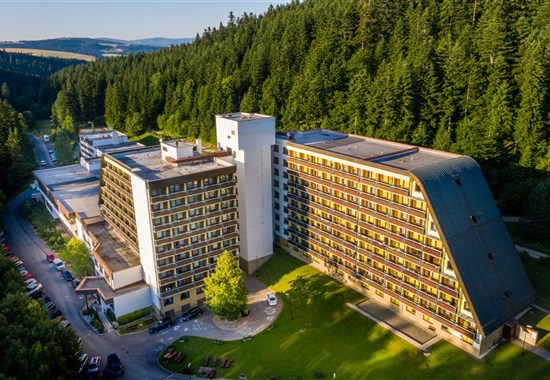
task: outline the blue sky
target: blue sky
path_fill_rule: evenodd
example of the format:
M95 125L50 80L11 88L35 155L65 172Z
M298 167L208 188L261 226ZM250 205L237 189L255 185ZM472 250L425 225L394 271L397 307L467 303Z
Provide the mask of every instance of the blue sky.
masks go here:
M276 5L290 2L290 0L244 0L240 1L220 0L214 1L202 0L150 0L146 1L126 0L59 0L55 1L33 0L0 0L0 41L32 40L65 37L106 37L124 39L136 39L154 37L178 38L195 37L197 33L201 34L208 27L217 27L221 21L226 24L230 10L237 16L242 15L244 12L258 14L265 12L271 4Z

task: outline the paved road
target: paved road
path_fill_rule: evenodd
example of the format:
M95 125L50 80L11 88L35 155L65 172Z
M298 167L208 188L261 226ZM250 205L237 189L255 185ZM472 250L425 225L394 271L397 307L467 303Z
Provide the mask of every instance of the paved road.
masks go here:
M49 149L53 149L51 143L45 143L43 140L31 133L27 133L33 143L36 156L39 163L43 159L47 164L41 168L49 168L54 167L49 155Z

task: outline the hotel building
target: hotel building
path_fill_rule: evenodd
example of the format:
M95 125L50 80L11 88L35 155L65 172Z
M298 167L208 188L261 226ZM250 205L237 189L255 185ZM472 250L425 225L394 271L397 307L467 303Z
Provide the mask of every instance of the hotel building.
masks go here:
M380 140L324 130L279 132L273 150L274 233L276 242L297 257L366 295L371 299L394 310L403 317L475 355L483 355L502 337L505 323L522 314L535 301L535 295L478 164L469 157Z
M103 155L99 193L99 203L102 216L139 256L145 282L149 285L152 305L158 313L164 316L178 315L193 306L200 305L204 302L204 280L215 268L217 257L226 250L238 257L238 234L235 174L236 169L228 152L217 152L213 154L194 154L193 145L177 141L162 142L160 147L149 147L118 153ZM105 273L106 281L110 281L109 273Z

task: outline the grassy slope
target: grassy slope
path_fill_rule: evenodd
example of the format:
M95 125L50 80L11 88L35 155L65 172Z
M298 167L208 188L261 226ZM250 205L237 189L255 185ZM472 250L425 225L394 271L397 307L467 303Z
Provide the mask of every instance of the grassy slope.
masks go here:
M320 371L330 378L334 372L339 379L430 378L444 379L475 378L485 379L514 378L521 379L542 378L550 372L550 363L530 353L521 356L521 348L508 344L498 348L482 360L477 360L446 342L440 342L433 347L431 356L426 357L419 350L345 306L345 302L355 302L362 299L360 295L285 254L278 253L261 270L260 279L278 293L286 291L290 281L300 275L309 276L314 288L322 294L309 305L292 304L294 320L290 320L287 305L272 330L264 332L247 342L238 341L215 345L209 340L191 337L187 338L185 343L176 342L174 346L188 356L180 365L169 361L167 368L182 373L190 360L195 374L205 355L213 355L235 359L231 369L218 369L218 377L235 378L243 371L252 379L267 378L275 375L282 379L297 376L301 379L313 378L314 372Z
M88 61L94 61L97 59L90 55L60 51L49 50L26 48L0 48L7 52L28 54L36 56L45 57L50 57L66 59L72 59Z

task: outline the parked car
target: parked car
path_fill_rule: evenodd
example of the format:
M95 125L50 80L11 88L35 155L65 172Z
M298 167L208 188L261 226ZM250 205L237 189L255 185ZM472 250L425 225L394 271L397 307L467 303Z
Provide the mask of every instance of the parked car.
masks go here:
M71 281L72 287L76 289L80 283L81 281L79 279L75 278Z
M50 297L49 297L45 294L43 294L42 299L44 303L50 302L51 301Z
M50 263L52 263L56 258L55 254L52 252L48 252L46 256L47 256L47 261Z
M50 311L53 309L57 308L56 307L55 303L54 303L51 301L46 303L45 302L44 306L43 306L45 310L49 312Z
M53 308L49 313L49 319L52 319L62 315L62 313L59 309Z
M7 246L9 245L4 245L3 248L4 254L11 254L12 252L11 247Z
M159 321L154 325L149 328L149 333L153 334L158 332L164 329L171 327L173 324L171 317L166 317Z
M87 373L90 374L94 374L99 372L101 365L101 358L99 357L92 357L89 362L89 363L87 367Z
M78 372L79 375L83 374L87 368L89 361L89 355L84 353L79 357L80 367L79 371Z
M40 162L40 166L46 166L46 161L45 160L41 160Z
M27 280L33 278L32 274L26 270L22 270L20 273L24 280Z
M31 279L28 279L24 281L26 287L27 286L34 284L39 282L35 279L33 278L29 278Z
M36 289L31 292L32 293L26 294L33 299L39 299L43 294L43 293L42 289Z
M181 319L181 321L189 321L202 314L202 309L199 307L193 307L182 314Z
M276 306L277 304L277 299L275 293L271 292L267 293L267 300L269 305L272 306Z
M24 262L21 260L19 260L15 262L14 261L14 265L18 268L23 266Z
M65 269L64 263L59 259L55 258L52 262L53 265L56 270L61 271L64 269Z
M42 284L40 283L33 283L33 284L26 286L25 289L26 295L28 296L38 290L42 290Z
M65 269L63 269L62 272L62 274L66 281L72 281L74 278L72 274L69 270Z
M16 263L14 262L19 261L19 257L15 256L11 255L13 256L9 256L8 259L13 262Z
M107 370L112 374L116 376L123 376L125 372L125 368L121 361L117 355L116 353L112 353L108 355L107 362Z

